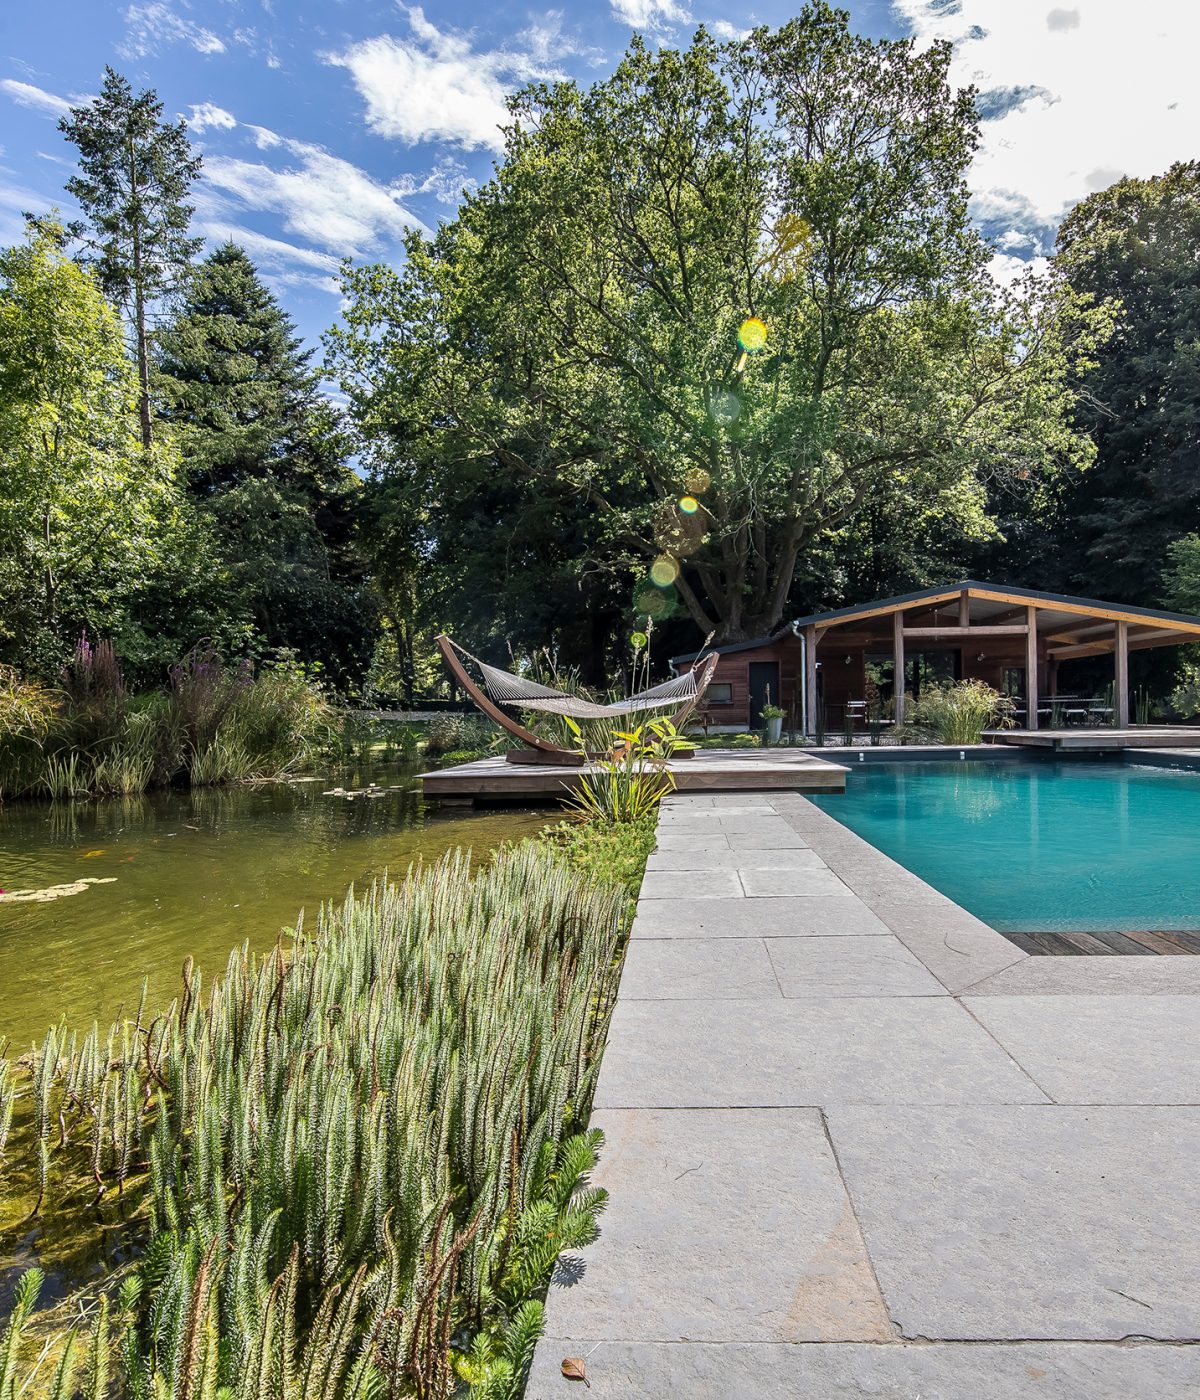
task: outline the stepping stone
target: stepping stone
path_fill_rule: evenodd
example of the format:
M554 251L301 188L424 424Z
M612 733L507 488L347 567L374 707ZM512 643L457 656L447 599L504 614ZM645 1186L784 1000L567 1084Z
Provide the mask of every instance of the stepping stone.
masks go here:
M943 1339L1118 1339L1134 1337L1193 1339L1200 1337L1200 1174L1191 1168L1200 1158L1200 1110L1191 1108L974 1105L950 1108L833 1106L827 1113L829 1130L892 1317L906 1336ZM1160 1394L1133 1388L1129 1399Z

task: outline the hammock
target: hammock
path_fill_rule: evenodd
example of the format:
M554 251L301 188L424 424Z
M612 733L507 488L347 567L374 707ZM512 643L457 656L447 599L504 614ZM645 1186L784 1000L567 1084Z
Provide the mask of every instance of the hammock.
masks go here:
M456 651L474 663L482 673L487 693L496 703L524 709L539 710L576 719L605 719L657 708L675 707L698 698L700 693L697 673L693 670L616 703L600 704L548 687L487 664L447 638Z

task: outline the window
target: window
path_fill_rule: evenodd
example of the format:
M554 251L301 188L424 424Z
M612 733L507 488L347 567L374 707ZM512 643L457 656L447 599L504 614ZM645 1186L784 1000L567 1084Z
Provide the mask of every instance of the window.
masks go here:
M710 683L705 693L705 703L712 705L729 705L733 703L731 683Z

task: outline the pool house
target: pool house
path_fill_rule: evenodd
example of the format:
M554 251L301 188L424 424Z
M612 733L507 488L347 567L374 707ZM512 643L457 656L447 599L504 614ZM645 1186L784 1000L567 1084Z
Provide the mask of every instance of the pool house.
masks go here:
M925 686L978 678L1013 699L1015 727L1027 731L1103 725L1126 729L1132 718L1129 667L1130 652L1200 641L1200 617L1100 600L1041 592L1008 585L967 580L794 619L770 635L716 648L719 658L700 716L716 732L759 726L765 704L777 705L788 714L787 727L808 734L866 728L876 714L883 723L903 723L906 696L918 697ZM1079 684L1069 663L1112 655L1108 684ZM696 655L680 655L670 662L677 672L690 668Z

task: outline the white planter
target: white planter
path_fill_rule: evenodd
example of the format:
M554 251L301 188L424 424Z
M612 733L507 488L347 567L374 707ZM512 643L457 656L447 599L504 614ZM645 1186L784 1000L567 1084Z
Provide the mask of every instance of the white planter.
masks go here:
M779 716L766 719L766 729L769 744L777 744L781 738L783 718Z

